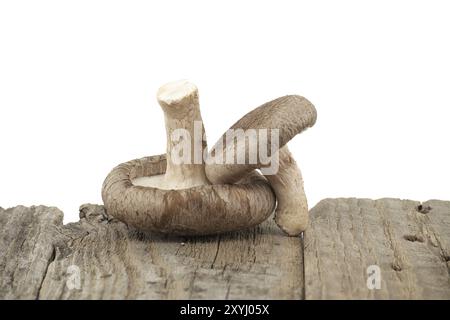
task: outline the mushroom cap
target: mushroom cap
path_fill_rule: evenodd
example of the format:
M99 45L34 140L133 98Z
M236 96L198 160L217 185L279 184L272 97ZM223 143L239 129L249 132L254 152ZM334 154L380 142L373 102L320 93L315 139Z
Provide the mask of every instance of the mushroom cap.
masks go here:
M279 139L278 148L281 148L296 135L315 124L317 117L317 112L313 104L304 97L297 95L287 95L265 103L248 113L233 125L229 129L241 129L245 130L252 129L279 129ZM213 183L232 183L236 181L241 177L254 169L258 169L264 166L258 159L257 163L251 164L218 164L207 160L205 169L208 179ZM226 132L211 150L210 155L214 155L223 140L225 142L222 147L224 158L230 147L226 142ZM244 152L248 155L249 151L246 144L241 144L234 142L233 146L236 155ZM267 143L271 143L270 135ZM270 147L267 151L270 152Z
M158 155L130 161L119 165L111 171L104 181L102 192L102 196L106 210L113 216L129 225L141 230L180 235L207 235L243 229L257 225L265 220L272 214L276 203L275 196L267 180L259 174L253 172L242 179L236 184L212 185L206 185L177 190L166 190L150 187L134 186L131 180L140 177L164 174L166 169L166 155Z

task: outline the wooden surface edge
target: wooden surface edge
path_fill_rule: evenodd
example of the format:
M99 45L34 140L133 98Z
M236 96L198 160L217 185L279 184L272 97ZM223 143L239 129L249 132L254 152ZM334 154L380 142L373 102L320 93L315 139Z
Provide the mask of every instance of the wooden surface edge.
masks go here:
M0 298L5 299L301 299L303 291L301 239L285 237L271 219L253 229L210 237L174 237L140 232L130 228L105 213L103 206L86 204L80 207L80 221L62 226L62 212L54 208L18 207L0 211L1 232L0 251Z

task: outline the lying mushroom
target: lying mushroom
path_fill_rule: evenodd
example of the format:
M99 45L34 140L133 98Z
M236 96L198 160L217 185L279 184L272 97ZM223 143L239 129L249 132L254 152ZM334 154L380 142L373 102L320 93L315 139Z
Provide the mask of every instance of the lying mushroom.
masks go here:
M105 180L102 190L102 196L106 210L120 220L139 229L182 235L204 235L237 230L255 226L268 218L275 208L276 200L270 185L264 177L254 172L243 175L232 184L219 184L211 185L206 177L203 155L207 146L204 140L204 130L200 113L197 87L186 81L178 81L167 84L160 88L157 95L158 101L164 112L167 137L167 154L134 160L121 164L112 170ZM180 163L176 158L179 145L176 141L187 143L182 145L200 146L200 156L191 149L191 163ZM200 135L195 135L195 126L200 129Z
M279 167L277 174L265 175L271 184L277 197L277 207L275 215L275 220L279 227L289 235L296 236L306 229L308 221L308 208L301 173L285 144L297 134L314 125L317 117L316 109L307 99L296 95L288 95L269 102L257 108L250 112L233 125L230 129L241 129L245 130L252 129L279 129L279 140L274 151L268 147L269 155L274 161L278 161ZM258 157L256 162L241 164L233 163L219 164L211 160L207 160L206 171L208 179L213 183L232 183L252 170L263 168L266 164ZM226 154L231 152L237 155L244 155L248 159L254 151L248 147L255 144L251 136L239 136L232 140L225 133L212 149L210 153L210 158L214 158L218 152L222 151L222 157L226 159ZM268 143L273 145L273 141L269 139ZM271 154L270 151L279 153Z

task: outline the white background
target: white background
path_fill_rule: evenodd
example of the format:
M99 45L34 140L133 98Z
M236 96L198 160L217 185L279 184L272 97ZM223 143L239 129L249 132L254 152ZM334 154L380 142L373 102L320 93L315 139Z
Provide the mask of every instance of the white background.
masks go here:
M284 94L301 94L314 103L318 111L317 125L288 143L303 172L310 207L325 197L396 197L423 200L434 198L450 200L449 140L450 134L450 2L446 1L247 1L24 1L0 1L0 206L43 204L57 206L65 211L65 222L78 220L78 205L86 202L101 203L100 190L104 178L114 166L129 159L165 152L165 135L162 112L156 102L155 93L159 86L167 81L188 78L199 87L203 118L211 146L228 127L247 112L265 102Z

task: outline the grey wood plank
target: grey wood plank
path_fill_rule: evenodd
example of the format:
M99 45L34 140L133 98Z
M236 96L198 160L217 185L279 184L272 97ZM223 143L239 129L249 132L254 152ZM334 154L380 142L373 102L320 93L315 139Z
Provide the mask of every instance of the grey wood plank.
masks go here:
M389 199L374 200L348 198L350 199L324 199L310 211L311 220L310 225L304 236L305 299L450 299L450 202L434 200L423 203L409 200ZM381 288L376 288L378 271L367 269L370 265L379 266Z
M15 208L0 212L2 241L0 246L1 252L8 248L8 253L1 256L0 273L0 298L81 299L302 299L303 289L301 239L285 237L271 219L255 229L210 237L184 238L142 233L129 228L106 214L102 205L83 205L80 210L80 221L62 226L62 212L42 207L38 210L23 207ZM33 250L21 246L21 242L37 244ZM22 265L21 274L13 271L18 265Z
M61 225L63 220L63 213L56 208L52 208L40 206L26 208L28 207L19 206L14 208L4 210L0 210L0 298L7 299L19 298L22 299L34 299L38 297L50 262L54 259L55 253L53 244L53 240L59 236L55 226Z

